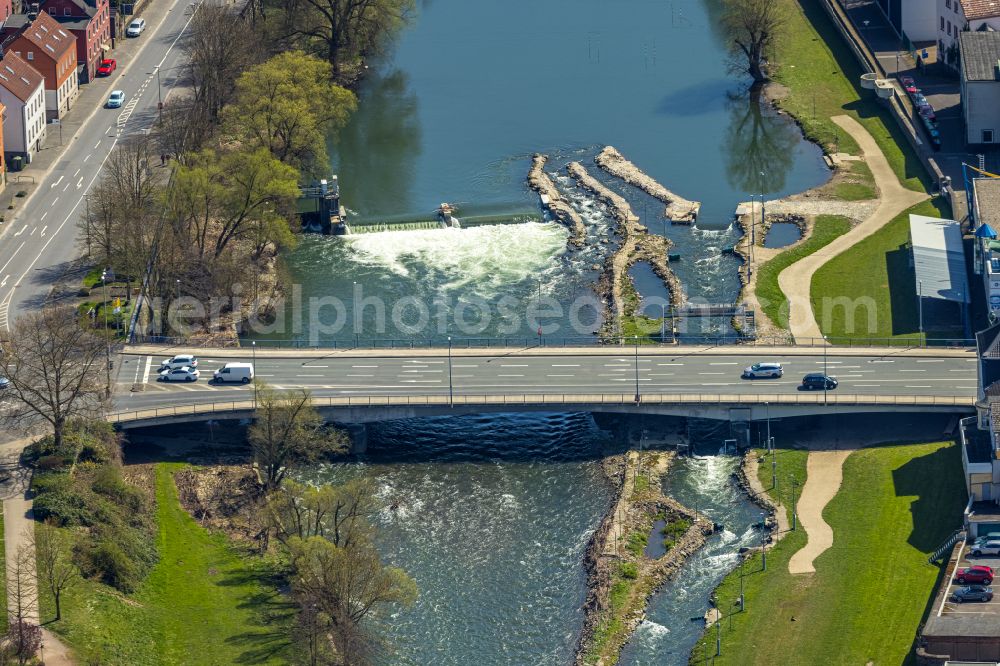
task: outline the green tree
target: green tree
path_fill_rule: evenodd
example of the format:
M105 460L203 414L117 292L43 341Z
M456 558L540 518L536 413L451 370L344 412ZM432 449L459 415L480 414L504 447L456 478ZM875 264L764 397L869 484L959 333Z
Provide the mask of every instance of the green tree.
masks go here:
M322 419L313 406L310 392L304 389L279 393L257 379L256 394L257 407L254 422L248 430L248 439L252 449L254 460L260 471L267 491L278 488L287 473L293 466L314 460L323 455L346 447L344 439L340 432L326 429Z
M296 50L280 54L261 64L250 68L237 78L235 101L223 110L224 125L230 136L243 145L266 149L276 158L307 173L327 168L326 140L329 134L343 127L358 104L353 93L331 82L332 71L331 64Z
M372 539L374 533L368 518L377 510L372 481L360 477L335 486L328 484L318 487L285 480L278 489L268 496L269 519L280 542L287 543L291 538L306 539L316 536L322 537L341 547L349 547L358 542Z
M415 582L402 569L385 566L373 544L366 540L356 542L349 547L341 547L320 536L314 536L304 539L295 536L287 542L293 569L292 586L303 607L318 610L330 623L328 634L342 664L351 665L371 663L376 642L365 622L388 608L411 605L417 599L417 588Z

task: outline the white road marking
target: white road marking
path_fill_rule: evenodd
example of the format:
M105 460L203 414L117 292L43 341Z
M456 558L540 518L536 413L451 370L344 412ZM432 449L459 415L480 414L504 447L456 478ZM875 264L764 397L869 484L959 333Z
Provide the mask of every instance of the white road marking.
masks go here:
M931 388L931 386L927 385L906 385L903 387L908 388Z
M60 175L60 176L56 182L50 184L50 189L55 187L63 181L64 176Z
M710 362L709 364L710 366L731 365L738 365L738 363L734 362Z
M700 372L697 374L702 375L723 375L727 373L719 372Z
M14 234L15 237L22 235L23 233L27 228L27 224L25 224L19 231Z
M45 236L45 233L48 227L47 226L47 225L43 227L40 233L40 236L43 237Z
M6 269L6 268L16 255L17 255L21 248L23 248L27 241L22 241L21 245L13 252L11 256L4 265L0 268L0 272Z
M456 368L475 368L480 367L476 364L454 364L453 367Z
M555 368L558 367L580 367L580 364L551 364L551 367Z
M60 197L56 197L51 203L50 206L53 206L58 202L59 198Z
M945 359L922 359L915 361L918 363L943 363Z
M380 366L376 365L352 365L351 367L354 369L377 368ZM327 366L306 366L309 367L329 367Z
M501 364L500 367L506 368L525 367L529 367L529 365L527 364Z
M305 368L318 369L324 369L330 367L326 365L302 365L301 367ZM366 366L351 366L354 367L368 367Z
M899 372L924 372L927 370L921 369L900 369Z
M73 177L75 177L80 174L81 169L82 168L78 168L74 174Z
M524 375L522 374L498 374L498 377L524 377Z
M101 142L101 140L98 140L96 144L95 142L94 149L96 149L100 146ZM109 132L111 129L113 128L109 128Z
M372 377L375 375L371 374L348 374L345 376L350 377Z
M147 356L145 367L143 380L143 384L148 383L153 357L151 356Z
M43 221L47 215L49 211L46 211L41 217L39 221Z
M65 192L71 185L71 183L67 183L63 190Z
M323 375L321 374L302 374L298 375L295 375L295 377L308 378L314 378L323 377Z
M546 377L561 377L566 378L573 377L576 375L570 374L547 374Z
M83 162L84 161L85 162L89 160L90 154L87 154L84 158Z
M658 366L682 366L685 364L681 363L657 363Z
M83 177L81 177L77 183L76 186L77 190L78 189L82 187L83 179Z
M862 384L858 383L860 384L856 384L853 386L860 387L878 387L881 385L877 384Z

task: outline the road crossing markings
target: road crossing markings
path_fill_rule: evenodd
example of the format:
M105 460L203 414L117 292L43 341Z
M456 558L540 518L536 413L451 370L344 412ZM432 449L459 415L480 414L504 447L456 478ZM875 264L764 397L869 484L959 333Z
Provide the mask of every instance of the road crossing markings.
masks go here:
M41 217L39 221L44 221L44 220L47 215L49 211L46 211Z
M152 364L153 358L152 356L147 356L144 373L143 380L143 384L147 384L149 379L150 372Z
M19 231L14 234L15 237L22 235L27 228L27 224L25 224Z
M47 229L48 228L47 225L43 227L40 233L40 237L44 237Z
M50 184L50 189L51 189L59 185L62 181L64 177L64 176L60 175L60 177L55 182Z

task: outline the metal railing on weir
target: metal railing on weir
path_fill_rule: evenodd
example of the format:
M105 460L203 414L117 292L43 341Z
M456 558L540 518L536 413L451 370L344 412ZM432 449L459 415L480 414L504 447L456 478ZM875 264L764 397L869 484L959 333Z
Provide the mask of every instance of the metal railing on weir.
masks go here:
M312 341L297 339L239 339L239 346L248 349L254 344L259 349L380 349L475 348L604 347L658 346L663 347L698 346L714 347L729 346L766 347L822 347L826 346L879 348L975 348L975 340L959 338L925 339L920 338L878 337L861 338L855 337L799 338L793 341L783 337L749 339L736 336L685 336L675 341L661 341L656 337L622 337L610 342L599 340L591 336L542 336L448 338L444 337L424 338L363 338L359 336L353 339ZM195 348L207 346L184 338L160 336L140 336L136 335L133 344L161 345L175 347Z
M312 397L314 407L402 407L495 406L555 406L578 405L584 406L603 405L723 405L727 406L782 405L955 407L972 408L974 398L953 396L925 396L858 394L767 394L751 395L729 394L640 394L637 402L635 393L593 394L522 394L500 395L478 394L457 394L452 397L445 393L432 395L383 395ZM253 400L238 400L187 404L174 406L127 410L108 414L107 419L114 424L168 417L251 412L256 408Z

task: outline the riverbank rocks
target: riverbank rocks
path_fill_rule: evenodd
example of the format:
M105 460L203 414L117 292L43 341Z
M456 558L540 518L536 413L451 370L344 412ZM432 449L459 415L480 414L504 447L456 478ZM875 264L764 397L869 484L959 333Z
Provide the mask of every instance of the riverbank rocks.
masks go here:
M540 195L543 207L547 209L557 221L566 226L570 231L569 243L576 248L582 248L585 241L586 229L582 220L578 213L563 199L555 185L544 171L544 167L547 161L547 156L540 154L535 154L532 159L532 165L528 175L528 181L529 187Z
M612 146L607 146L595 158L596 164L610 174L643 191L666 204L664 215L674 223L694 223L700 209L700 202L686 200L672 192L643 172L635 165L628 160Z

